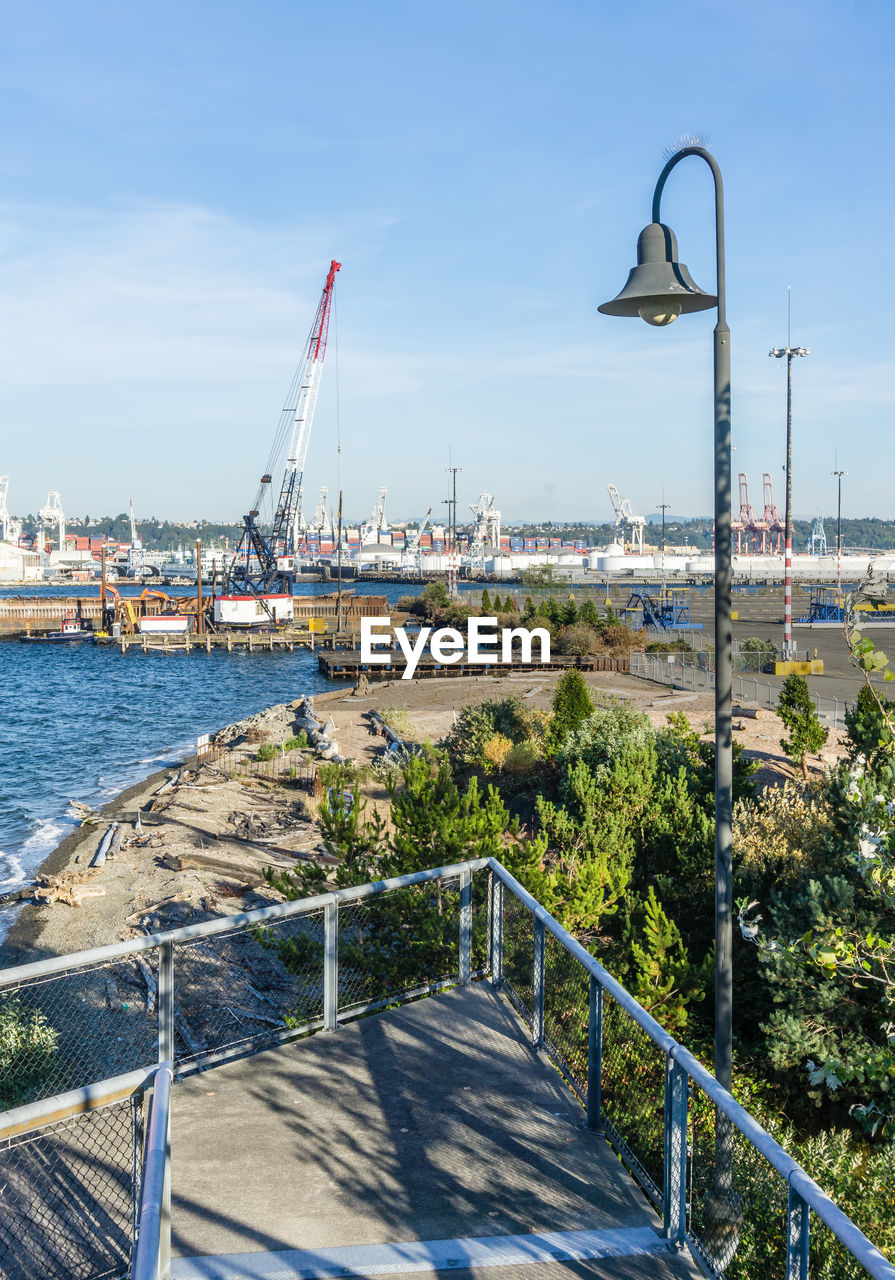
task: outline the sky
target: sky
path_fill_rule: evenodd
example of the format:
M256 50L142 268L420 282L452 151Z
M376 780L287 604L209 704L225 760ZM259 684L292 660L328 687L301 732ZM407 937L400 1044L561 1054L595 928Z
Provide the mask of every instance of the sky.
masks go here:
M70 515L117 514L132 500L138 517L237 521L252 502L332 257L343 263L304 482L309 513L322 483L343 494L346 518L366 517L385 483L391 519L444 514L450 464L458 466L459 517L486 490L509 521L610 518L609 482L640 511L696 515L712 511L712 311L658 329L595 311L624 284L667 150L688 133L706 140L724 172L734 472L746 472L755 506L767 471L783 508L786 364L767 355L787 341L787 287L792 289L792 342L812 351L793 366L793 506L796 517L836 516L835 466L843 470L843 514L893 518L895 380L890 337L893 298L891 72L895 9L889 0L677 0L449 0L154 0L151 5L52 0L36 5L0 2L0 463L13 513L34 512L54 489ZM669 177L661 211L697 284L714 293L714 207L708 166L687 158Z

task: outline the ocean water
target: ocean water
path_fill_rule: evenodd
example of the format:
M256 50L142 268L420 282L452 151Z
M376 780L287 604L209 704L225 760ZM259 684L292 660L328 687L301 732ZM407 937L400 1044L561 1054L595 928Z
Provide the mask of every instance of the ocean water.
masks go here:
M134 649L125 656L113 648L89 644L47 645L0 641L0 893L32 878L40 862L76 824L65 814L70 798L96 806L155 771L178 761L195 746L198 735L215 730L270 705L338 686L319 674L316 656L305 651L180 653L144 655ZM408 588L358 584L358 594L385 594L393 601ZM11 911L0 909L0 938L9 926ZM308 585L301 592L319 594L332 587ZM39 594L4 589L0 595ZM85 588L81 594L96 594L96 588Z

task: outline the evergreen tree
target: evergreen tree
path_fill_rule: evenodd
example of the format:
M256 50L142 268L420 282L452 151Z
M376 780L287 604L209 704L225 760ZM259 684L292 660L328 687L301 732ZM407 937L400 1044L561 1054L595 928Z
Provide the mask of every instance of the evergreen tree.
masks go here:
M575 625L579 619L579 611L574 598L570 596L568 600L561 608L560 622L564 625Z
M491 611L496 615L500 613L503 609L500 596L496 594L493 599L491 605Z
M587 598L582 604L578 612L578 619L579 623L591 626L598 626L600 619L599 614L592 599Z
M777 707L777 712L789 734L788 739L781 739L781 745L793 761L801 766L804 777L808 776L807 757L809 753L817 754L827 741L829 731L823 727L811 699L806 679L802 676L793 674L787 677L782 687Z
M848 757L853 762L862 756L868 770L875 775L886 775L890 783L895 783L895 735L892 728L895 704L866 685L861 688L856 704L846 709L845 718L848 735Z
M636 999L672 1033L681 1032L688 1023L688 1004L703 999L712 964L710 954L699 966L692 963L678 927L666 914L656 895L655 888L650 884L643 909L643 927L639 938L629 931L629 943L633 970L627 977L626 985Z
M481 596L481 611L483 615L490 615L492 610L492 605L488 590L487 588L484 588Z
M586 682L579 670L571 669L564 673L558 682L553 702L553 720L551 726L551 740L557 750L568 734L578 728L595 710Z

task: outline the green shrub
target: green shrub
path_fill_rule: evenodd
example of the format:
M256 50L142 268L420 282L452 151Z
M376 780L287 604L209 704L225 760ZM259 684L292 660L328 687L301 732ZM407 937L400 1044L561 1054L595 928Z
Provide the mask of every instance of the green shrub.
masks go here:
M807 778L807 757L809 753L818 753L827 741L829 731L822 726L811 698L805 677L793 674L787 677L782 687L777 707L777 712L789 734L789 739L780 739L781 745L793 761L802 767L803 772Z
M279 745L271 743L265 743L259 747L255 757L256 761L268 761L282 755L282 749Z
M38 1094L51 1069L57 1051L58 1034L39 1009L26 1009L18 998L11 998L0 1004L0 1110L5 1110L32 1101Z
M553 719L551 725L551 742L555 750L560 747L568 734L576 729L594 713L594 705L584 678L578 670L573 669L564 673L558 682L553 701Z
M298 735L287 739L283 744L283 750L287 752L308 747L309 743L307 733L302 729Z

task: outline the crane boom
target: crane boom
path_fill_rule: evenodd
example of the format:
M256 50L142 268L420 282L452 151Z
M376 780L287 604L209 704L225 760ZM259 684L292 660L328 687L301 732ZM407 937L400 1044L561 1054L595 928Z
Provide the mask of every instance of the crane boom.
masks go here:
M332 259L302 359L284 408L277 437L281 448L287 425L290 431L285 467L270 535L264 535L258 525L262 495L273 480L269 472L262 476L260 489L253 508L243 518L244 528L240 542L227 574L225 591L250 595L261 601L262 595L291 590L292 564L300 540L304 469L327 343L335 277L342 264Z

